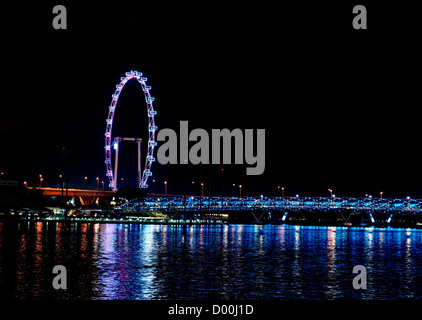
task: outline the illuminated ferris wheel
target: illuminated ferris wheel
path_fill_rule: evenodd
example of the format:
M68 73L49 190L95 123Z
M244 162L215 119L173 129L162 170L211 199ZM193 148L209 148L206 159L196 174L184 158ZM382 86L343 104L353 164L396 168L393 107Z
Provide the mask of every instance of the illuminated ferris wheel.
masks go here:
M119 142L127 140L138 142L138 183L140 188L146 188L148 187L147 183L148 177L152 175L151 166L155 159L153 156L154 148L157 144L155 140L155 132L157 128L155 125L155 116L157 113L153 107L154 98L150 94L151 87L146 85L147 78L142 77L142 73L135 71L129 71L131 72L126 72L125 77L121 77L120 83L116 85L116 89L113 95L109 109L108 117L106 121L105 144L105 156L106 172L109 182L109 187L115 192L117 188L117 174L118 150ZM112 141L112 130L114 115L119 97L126 83L135 78L140 84L142 88L147 106L148 122L148 149L144 169L141 175L140 144L143 139L135 138L125 138L117 137ZM111 154L112 146L115 151L115 168L113 172Z

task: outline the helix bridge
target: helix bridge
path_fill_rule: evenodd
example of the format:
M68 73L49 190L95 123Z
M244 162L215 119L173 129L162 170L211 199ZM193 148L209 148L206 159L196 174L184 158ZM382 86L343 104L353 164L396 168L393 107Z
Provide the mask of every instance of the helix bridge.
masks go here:
M288 198L274 197L220 197L176 196L163 196L156 195L146 197L143 201L136 200L126 201L121 204L117 208L126 212L161 212L171 218L177 217L195 219L212 216L227 217L231 222L268 223L293 223L358 225L383 225L387 226L400 223L404 226L418 227L422 225L422 200L408 198L402 199L374 198L370 197L356 198L328 197L292 197Z
M157 210L167 211L170 210L186 210L191 211L208 210L215 211L228 210L232 211L241 210L264 209L286 210L291 209L320 210L329 210L338 209L364 211L378 211L396 213L405 213L422 214L422 200L406 198L407 199L376 199L368 197L362 198L342 198L338 197L334 198L322 197L303 197L305 198L294 197L282 199L281 197L247 197L243 198L231 197L165 196L150 196L141 201L135 200L131 201L127 201L119 206L119 208L125 208L140 209L144 211Z

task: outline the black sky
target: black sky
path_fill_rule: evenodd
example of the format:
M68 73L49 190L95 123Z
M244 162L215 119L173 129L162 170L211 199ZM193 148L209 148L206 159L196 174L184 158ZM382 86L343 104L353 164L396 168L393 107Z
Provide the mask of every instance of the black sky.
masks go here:
M232 184L243 184L245 193L276 195L278 185L286 186L286 194L325 195L330 187L339 195L362 196L367 192L377 197L381 190L388 197L422 197L422 173L419 149L421 66L417 40L420 34L413 9L407 5L368 6L368 30L355 31L352 27L352 4L298 3L282 7L252 4L232 6L214 4L191 6L181 4L141 3L135 4L114 3L109 5L99 2L89 5L62 2L68 8L68 30L53 30L51 24L53 3L35 7L5 8L7 31L3 38L2 81L3 97L0 122L1 145L0 168L12 177L36 186L39 174L43 174L47 185L56 186L62 169L60 151L63 146L70 150L70 187L84 187L83 176L91 178L89 187L96 188L95 176L105 180L104 155L105 118L115 86L127 70L142 71L152 87L158 127L178 129L180 120L188 120L190 128L266 129L266 171L261 177L245 176L245 166L224 166L225 194L234 193ZM125 87L118 106L113 134L129 136L141 135L145 132L146 112L141 92L135 83ZM163 180L169 180L169 192L182 193L184 184L184 166L162 166L155 162L153 169L157 192L161 192ZM203 180L208 186L209 170L212 178L212 194L221 194L221 166L202 167ZM122 174L129 180L136 165L130 144L122 161L128 169L122 169ZM189 166L187 176L199 186L200 166Z

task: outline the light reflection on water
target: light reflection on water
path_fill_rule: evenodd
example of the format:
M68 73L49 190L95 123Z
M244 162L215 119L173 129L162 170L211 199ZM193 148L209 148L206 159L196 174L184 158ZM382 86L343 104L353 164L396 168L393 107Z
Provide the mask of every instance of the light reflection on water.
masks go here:
M24 299L326 299L342 298L363 299L420 299L422 291L422 230L358 228L236 225L199 226L144 225L77 223L37 222L5 225L0 222L0 282L2 286L0 296ZM58 264L66 265L68 272L68 290L56 291L51 286L53 266ZM364 265L368 270L367 290L355 290L352 286L353 277L352 270L355 265Z

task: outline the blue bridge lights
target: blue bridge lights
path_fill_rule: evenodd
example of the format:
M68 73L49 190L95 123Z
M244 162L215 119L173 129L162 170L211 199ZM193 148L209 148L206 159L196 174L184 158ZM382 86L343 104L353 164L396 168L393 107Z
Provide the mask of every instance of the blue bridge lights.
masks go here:
M249 210L260 209L285 211L282 220L286 220L290 210L326 211L339 210L345 211L366 212L368 213L372 223L375 223L374 213L379 212L390 214L387 223L391 222L393 215L397 213L422 215L422 200L412 200L412 206L407 205L408 200L396 199L372 199L369 201L365 198L342 198L338 197L336 202L331 198L320 197L310 198L299 198L295 197L283 199L279 197L247 197L241 199L237 197L208 197L191 196L188 200L190 210L198 210L206 208L213 210ZM147 197L144 202L133 202L137 206L144 206L146 210L159 209L168 209L168 207L182 209L186 203L184 203L184 196L162 196L158 197Z

